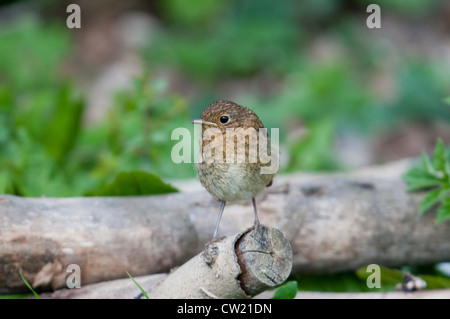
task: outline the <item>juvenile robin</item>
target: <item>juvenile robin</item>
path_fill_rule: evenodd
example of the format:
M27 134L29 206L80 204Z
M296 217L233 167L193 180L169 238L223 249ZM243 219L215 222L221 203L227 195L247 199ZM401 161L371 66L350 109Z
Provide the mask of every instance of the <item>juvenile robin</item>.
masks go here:
M219 100L212 103L205 108L199 118L192 121L193 124L202 124L202 133L201 148L203 161L196 164L197 175L201 183L206 190L221 202L220 210L214 231L213 240L217 239L219 226L226 202L251 199L253 204L254 212L254 223L255 229L260 224L255 201L255 197L272 184L274 174L263 174L260 169L267 164L262 162L260 156L252 157L251 152L259 151L261 135L255 140L255 135L250 136L252 131L258 134L260 128L265 128L257 115L250 109L230 101ZM205 139L204 132L209 129L214 129L217 134L209 139ZM267 143L267 151L270 155L270 141L266 132L264 132ZM245 139L245 147L238 147L240 138ZM227 132L236 134L231 139L227 139ZM258 147L252 147L251 142L256 142ZM211 150L207 155L205 150ZM241 155L245 155L244 160Z

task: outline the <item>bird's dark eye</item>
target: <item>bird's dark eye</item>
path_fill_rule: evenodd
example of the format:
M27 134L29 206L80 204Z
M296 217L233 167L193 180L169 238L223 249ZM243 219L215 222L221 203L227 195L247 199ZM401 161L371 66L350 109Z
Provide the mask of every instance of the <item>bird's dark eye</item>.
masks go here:
M229 117L227 116L221 116L220 118L220 122L223 124L227 123L229 121Z

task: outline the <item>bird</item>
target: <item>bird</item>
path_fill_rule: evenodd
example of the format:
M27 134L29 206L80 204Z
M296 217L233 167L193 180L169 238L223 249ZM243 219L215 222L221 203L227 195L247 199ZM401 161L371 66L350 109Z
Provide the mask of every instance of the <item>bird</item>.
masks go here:
M256 139L257 147L252 148L251 142L255 142L250 133L254 131L258 133L264 126L259 118L251 109L226 100L218 100L206 106L200 117L192 121L192 124L202 124L202 137L200 141L200 148L203 161L195 164L199 181L208 192L221 202L219 214L217 219L212 241L217 240L219 226L226 203L241 200L252 200L254 215L254 227L256 228L260 226L255 197L272 184L275 173L262 174L260 169L268 163L263 163L259 155L255 161L251 159L251 152L259 148L262 135L266 138L267 151L270 155L270 139L266 131ZM205 138L205 132L211 128L215 134L214 138ZM239 147L237 140L241 138L245 139L245 148ZM227 132L234 132L233 141L227 140ZM207 155L205 150L211 150ZM228 160L234 155L234 160ZM241 156L241 161L237 160Z

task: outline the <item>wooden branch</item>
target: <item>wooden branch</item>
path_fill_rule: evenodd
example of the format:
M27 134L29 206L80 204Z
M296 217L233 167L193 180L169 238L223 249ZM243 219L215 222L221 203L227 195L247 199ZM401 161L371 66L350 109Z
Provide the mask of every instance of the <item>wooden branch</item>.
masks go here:
M151 289L148 293L149 299L168 298L182 299L187 298L205 299L218 298L248 298L285 281L290 273L292 265L292 251L290 245L281 232L273 228L262 226L256 229L251 229L237 235L207 244L205 250L180 267L171 272L166 278Z
M65 287L66 269L69 264L80 265L82 286L91 283L126 277L126 269L134 276L168 271L172 268L183 263L203 250L205 243L210 240L220 204L194 181L197 188L170 195L134 197L46 198L24 198L0 195L0 293L28 291L18 275L19 269L33 286L45 290ZM293 273L315 272L328 273L351 270L365 264L375 263L386 266L429 264L450 259L450 222L435 226L435 213L431 212L419 217L417 210L424 195L420 193L407 193L405 185L400 176L408 167L404 162L347 174L331 174L278 176L271 187L257 199L261 222L281 230L289 241L293 251ZM227 204L220 228L220 235L230 235L251 225L253 212L250 200Z
M185 211L171 211L166 208L173 199L169 197L91 198L23 198L12 196L0 196L0 293L11 293L27 291L19 275L19 269L31 285L41 291L66 287L67 267L71 264L79 264L81 271L81 285L126 277L126 271L137 276L152 273L165 272L189 259L198 252L198 240L195 228Z
M135 299L139 296L141 291L137 285L127 276L127 278L100 282L94 284L82 285L81 288L65 289L60 289L53 292L48 292L39 294L41 299ZM155 274L144 276L139 276L133 277L140 286L148 288L152 287L160 281L167 277L167 273L161 273L159 274Z
M135 279L147 292L150 299L173 298L179 299L190 298L202 299L219 298L249 298L277 285L285 281L290 273L292 265L292 251L288 241L279 230L261 225L256 230L252 228L233 236L215 241L207 244L203 252L195 256L191 260L167 274L162 274ZM64 289L41 295L42 298L136 298L140 291L131 279L124 279L91 285L77 289Z

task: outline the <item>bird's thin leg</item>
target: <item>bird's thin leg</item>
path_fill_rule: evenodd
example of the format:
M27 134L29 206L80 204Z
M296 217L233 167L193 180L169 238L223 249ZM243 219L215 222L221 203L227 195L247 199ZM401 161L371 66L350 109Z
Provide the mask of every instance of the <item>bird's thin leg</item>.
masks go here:
M260 224L257 211L256 205L255 198L252 198L252 201L254 209L254 214L255 218L254 225L255 228L259 227Z
M226 202L227 201L222 201L221 204L220 210L217 221L216 222L215 230L214 231L213 239L214 241L217 237L219 226L223 212Z

